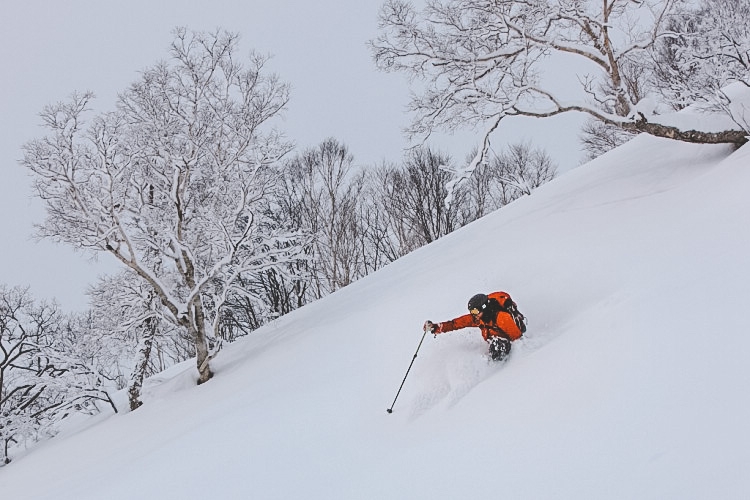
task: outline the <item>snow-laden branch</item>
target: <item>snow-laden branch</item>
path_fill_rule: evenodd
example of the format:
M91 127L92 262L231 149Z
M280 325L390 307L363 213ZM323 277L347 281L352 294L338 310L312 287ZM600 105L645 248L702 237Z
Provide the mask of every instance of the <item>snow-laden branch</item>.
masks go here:
M432 0L421 12L405 1L387 0L380 11L380 35L370 43L376 64L385 71L403 71L420 81L420 90L414 94L410 107L414 115L409 135L427 137L435 130L450 130L470 126L493 132L498 121L513 116L547 117L569 112L581 112L619 129L691 142L741 144L747 141L747 123L731 114L716 96L718 91L731 82L750 82L750 34L744 27L750 25L750 4L745 0L715 0L711 3L687 4L673 0L609 0L601 2L575 2L559 0ZM719 128L717 120L693 123L687 113L677 118L644 111L641 101L658 93L669 95L687 96L713 104L713 112L723 112L726 119ZM545 62L559 54L572 55L593 66L597 72L579 77L582 86L574 93L540 77ZM461 184L481 160L490 136L485 132L480 138L479 156L457 171L454 186Z

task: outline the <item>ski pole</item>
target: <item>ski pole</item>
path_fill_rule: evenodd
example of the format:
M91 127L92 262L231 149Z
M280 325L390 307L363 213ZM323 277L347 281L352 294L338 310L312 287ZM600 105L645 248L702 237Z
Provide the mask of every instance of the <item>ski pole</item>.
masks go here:
M414 362L417 357L418 352L421 346L427 332L427 330L425 330L414 355L404 377L396 395L390 408L387 409L387 413L392 413L394 406L403 386L411 368Z

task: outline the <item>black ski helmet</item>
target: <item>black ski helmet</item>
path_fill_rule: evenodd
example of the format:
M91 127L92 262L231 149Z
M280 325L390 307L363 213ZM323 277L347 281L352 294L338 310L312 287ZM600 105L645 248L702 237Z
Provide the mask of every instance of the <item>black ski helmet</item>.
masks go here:
M471 297L468 303L468 307L469 311L476 309L482 311L487 307L488 303L488 296L480 293L475 295Z

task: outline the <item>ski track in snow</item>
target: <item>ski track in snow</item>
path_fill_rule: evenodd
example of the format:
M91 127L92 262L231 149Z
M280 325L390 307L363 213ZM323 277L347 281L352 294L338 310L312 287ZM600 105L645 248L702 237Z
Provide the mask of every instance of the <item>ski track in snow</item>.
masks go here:
M460 403L469 393L486 380L502 371L506 366L534 353L559 336L563 329L556 326L547 324L538 330L528 330L524 336L513 343L511 354L507 359L501 362L492 361L487 352L487 344L481 337L479 330L474 328L443 334L432 340L438 342L438 346L427 347L424 354L420 353L415 363L421 363L423 367L419 370L413 369L409 376L419 380L406 380L404 391L412 395L411 401L407 403L410 419L416 419L436 408L450 408ZM412 382L412 387L406 391L406 385Z

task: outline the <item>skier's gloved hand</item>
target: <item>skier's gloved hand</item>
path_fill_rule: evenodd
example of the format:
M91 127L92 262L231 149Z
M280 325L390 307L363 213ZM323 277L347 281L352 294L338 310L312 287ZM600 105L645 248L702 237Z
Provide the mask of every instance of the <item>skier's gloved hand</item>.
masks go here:
M428 320L424 323L423 330L423 331L427 332L428 331L431 333L436 333L437 328L438 330L438 325L435 324L429 320Z

